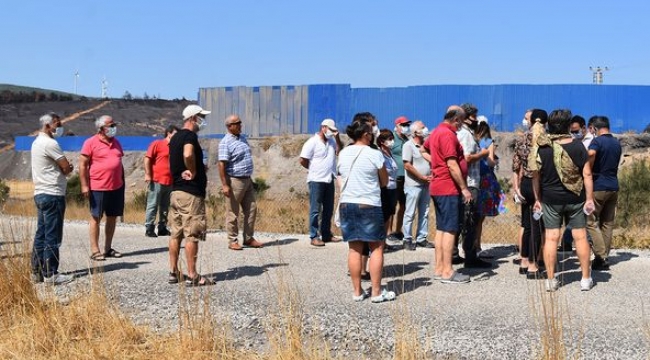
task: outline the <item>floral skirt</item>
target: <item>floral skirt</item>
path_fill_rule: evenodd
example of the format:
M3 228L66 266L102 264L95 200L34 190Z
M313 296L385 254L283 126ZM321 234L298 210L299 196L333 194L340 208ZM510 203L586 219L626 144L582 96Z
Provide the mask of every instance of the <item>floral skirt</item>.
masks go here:
M489 171L481 176L480 188L479 189L478 209L481 216L495 216L499 214L499 210L501 190L499 183L493 171Z

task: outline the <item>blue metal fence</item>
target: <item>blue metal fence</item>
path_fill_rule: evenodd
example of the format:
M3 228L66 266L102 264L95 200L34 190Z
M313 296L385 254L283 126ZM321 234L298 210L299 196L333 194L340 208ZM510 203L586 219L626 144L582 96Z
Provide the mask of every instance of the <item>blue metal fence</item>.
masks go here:
M414 119L421 119L431 128L437 125L449 105L470 102L475 104L497 130L512 131L520 124L525 111L530 108L540 108L550 111L559 108L568 108L586 118L596 114L609 116L613 132L642 131L650 122L650 114L638 110L640 105L650 100L650 86L604 85L440 85L393 88L352 88L346 84L258 87L202 88L199 92L199 103L214 112L210 120L215 121L217 125L208 129L213 133L223 133L223 120L227 114L238 112L249 127L247 132L252 136L310 133L317 131L322 120L328 117L334 118L339 124L347 124L356 112L369 111L377 116L381 127L393 128L393 119L401 115ZM255 93L267 94L255 97Z

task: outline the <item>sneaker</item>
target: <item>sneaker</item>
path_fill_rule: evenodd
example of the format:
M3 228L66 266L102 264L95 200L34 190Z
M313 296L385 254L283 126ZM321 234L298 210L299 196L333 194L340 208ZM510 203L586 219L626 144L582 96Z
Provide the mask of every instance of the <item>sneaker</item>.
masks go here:
M387 291L386 289L383 289L379 296L371 297L371 302L374 303L380 303L393 300L397 297L396 296L395 292L391 291Z
M158 236L155 232L153 227L151 228L147 228L145 234L146 237L150 237L155 238Z
M551 279L546 279L545 283L546 291L549 292L554 292L558 290L560 286L560 282L555 278Z
M607 260L601 257L597 256L596 256L592 262L591 266L592 270L605 271L609 271L610 269L610 265Z
M477 259L470 260L466 260L464 264L465 269L466 268L490 268L492 267L492 263L476 258Z
M435 248L434 244L430 242L427 240L424 240L416 242L417 246L417 247L428 248L430 249Z
M362 301L368 297L370 295L364 291L361 295L353 295L352 299L354 300L352 301L358 302Z
M580 283L581 291L588 291L592 289L594 285L594 282L592 278L590 277L591 278L581 279Z
M75 276L71 275L60 274L56 273L49 277L44 277L44 282L45 284L54 285L61 285L69 283L73 281Z
M403 246L405 250L414 251L416 250L416 246L417 246L415 242L411 240L405 240L403 244Z
M447 278L442 278L440 279L441 283L448 284L458 284L469 283L471 278L467 275L462 274L458 272L454 272L451 277Z
M168 227L163 226L159 226L157 235L160 236L170 236L171 234L171 232L166 228Z
M392 233L388 235L386 239L387 241L391 241L396 242L401 240L397 237L395 233Z

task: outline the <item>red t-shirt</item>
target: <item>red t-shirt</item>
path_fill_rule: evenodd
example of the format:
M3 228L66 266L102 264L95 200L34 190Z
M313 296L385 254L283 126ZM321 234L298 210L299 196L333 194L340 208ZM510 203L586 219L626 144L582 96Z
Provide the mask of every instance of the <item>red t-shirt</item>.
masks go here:
M121 145L118 140L114 138L108 142L103 142L98 135L94 135L86 140L82 146L81 153L89 158L89 167L90 189L96 191L110 191L120 189L123 185L123 169L121 160L124 155Z
M169 160L169 143L165 138L153 141L148 148L145 157L149 158L151 162L153 172L152 177L153 181L162 185L170 186L172 183Z
M424 145L424 148L430 153L431 157L432 178L429 189L430 195L435 196L456 195L460 195L460 189L451 177L446 161L451 158L457 159L462 173L462 177L466 179L468 170L462 147L456 135L456 127L443 121L430 135Z

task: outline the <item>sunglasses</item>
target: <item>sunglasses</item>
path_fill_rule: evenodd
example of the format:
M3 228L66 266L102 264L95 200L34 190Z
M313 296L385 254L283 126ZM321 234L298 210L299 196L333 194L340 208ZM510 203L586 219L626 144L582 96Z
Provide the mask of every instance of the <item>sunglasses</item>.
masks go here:
M242 122L240 121L238 122L236 122L228 124L228 126L235 125L241 125Z
M117 126L117 124L113 123L114 124L105 125L105 127L109 127L112 128Z

